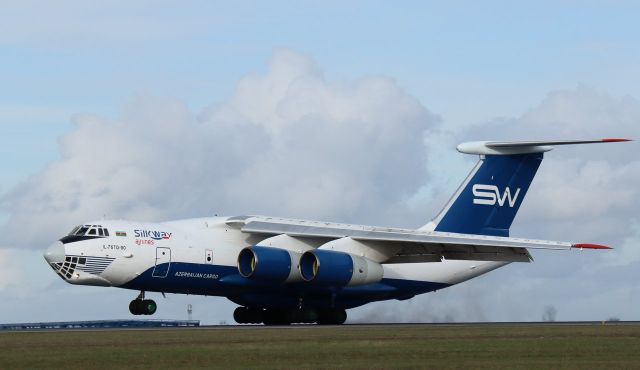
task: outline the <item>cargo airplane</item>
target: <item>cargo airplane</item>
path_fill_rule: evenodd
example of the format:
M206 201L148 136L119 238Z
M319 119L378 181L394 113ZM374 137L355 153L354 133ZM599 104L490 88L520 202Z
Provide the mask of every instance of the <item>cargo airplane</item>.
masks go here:
M144 296L146 292L223 296L240 306L234 310L234 319L239 323L289 324L296 323L343 324L347 318L346 310L372 302L395 299L405 300L421 294L445 288L476 277L513 262L531 262L530 249L568 250L572 248L585 249L610 249L604 245L513 238L509 236L509 229L546 152L559 145L629 141L624 138L582 141L472 142L460 144L456 149L462 153L479 155L479 160L440 213L430 222L418 229L380 227L258 216L213 217L156 223L120 221L95 221L78 226L47 249L43 257L61 278L71 284L117 287L139 291L139 295L128 304L132 315L152 315L157 309L156 303Z

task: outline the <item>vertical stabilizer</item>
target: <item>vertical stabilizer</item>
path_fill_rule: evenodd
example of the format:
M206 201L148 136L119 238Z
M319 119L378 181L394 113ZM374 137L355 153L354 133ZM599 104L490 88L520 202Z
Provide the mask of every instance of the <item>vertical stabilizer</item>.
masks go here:
M501 236L509 236L509 230L543 158L543 153L552 150L553 146L562 145L597 143L608 143L630 141L626 139L602 139L598 140L529 141L511 142L471 142L460 144L457 148L461 153L481 155L479 161L451 199L435 219L422 228L445 232Z
M543 153L533 153L501 156L497 155L489 155L483 156L452 199L434 221L436 231L501 236L509 236L509 229L543 158Z

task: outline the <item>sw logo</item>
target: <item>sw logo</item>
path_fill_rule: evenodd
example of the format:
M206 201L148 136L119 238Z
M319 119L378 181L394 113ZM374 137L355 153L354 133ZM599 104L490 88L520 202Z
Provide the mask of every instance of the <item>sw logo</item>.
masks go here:
M514 207L520 192L520 188L518 187L513 197L509 188L507 186L502 196L498 187L494 185L474 184L472 190L474 196L473 203L476 204L493 206L497 203L501 208L507 200L509 207Z

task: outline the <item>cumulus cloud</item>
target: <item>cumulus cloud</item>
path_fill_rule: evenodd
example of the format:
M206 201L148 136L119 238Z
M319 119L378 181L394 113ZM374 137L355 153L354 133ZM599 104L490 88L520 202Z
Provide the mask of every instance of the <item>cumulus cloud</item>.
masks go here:
M616 247L615 253L611 253L606 256L606 260L605 268L636 265L640 265L640 217L636 217L630 220L632 226L630 230L626 230L625 235L626 235L622 243Z
M518 117L504 118L498 119L488 122L481 122L462 128L466 136L471 136L479 140L494 139L496 134L502 138L507 139L522 140L524 135L533 139L564 138L574 138L578 135L587 138L613 137L633 135L638 133L637 117L640 116L640 102L633 96L614 96L584 85L579 85L575 88L550 91L542 101Z
M5 291L6 289L16 285L24 278L23 269L21 269L19 265L14 263L15 261L15 250L0 248L0 292Z
M632 96L613 96L583 85L580 85L574 89L553 91L536 107L527 112L519 119L519 123L512 126L511 135L514 129L525 127L530 130L529 134L542 137L574 137L579 134L588 137L614 137L640 134L640 129L637 123L640 116L640 102Z
M275 52L264 74L251 74L242 79L229 99L195 113L178 99L142 95L132 98L123 108L119 118L109 119L87 115L75 117L73 130L59 140L61 158L3 196L0 204L10 217L3 228L3 244L41 248L77 223L104 217L143 220L163 220L223 213L227 214L246 213L318 218L335 218L348 221L399 221L383 214L402 214L406 201L426 180L426 151L423 136L439 120L389 78L370 76L351 81L327 81L319 68L309 57L284 49Z
M592 241L619 245L624 237L631 231L633 219L638 217L637 210L640 205L640 189L633 185L640 183L640 159L630 161L593 159L575 158L568 159L554 158L546 161L540 175L527 199L527 207L522 213L520 220L524 229L528 223L535 228L545 225L543 230L553 238L571 239L575 241ZM540 232L533 231L537 238ZM561 153L556 153L556 157L562 157ZM597 150L606 151L609 147Z

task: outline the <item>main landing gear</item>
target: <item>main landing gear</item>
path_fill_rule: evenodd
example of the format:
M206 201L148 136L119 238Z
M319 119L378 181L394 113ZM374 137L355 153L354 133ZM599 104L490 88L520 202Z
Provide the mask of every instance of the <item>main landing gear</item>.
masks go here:
M347 315L346 311L342 309L327 309L319 310L303 308L304 309L291 309L287 310L254 308L244 307L237 307L234 312L234 318L237 323L242 324L258 324L262 323L266 325L289 325L293 323L316 323L322 325L341 325L346 321Z
M142 291L137 298L131 301L129 305L129 311L134 315L152 315L156 312L157 308L156 302L152 300L145 299L144 295L144 291Z

